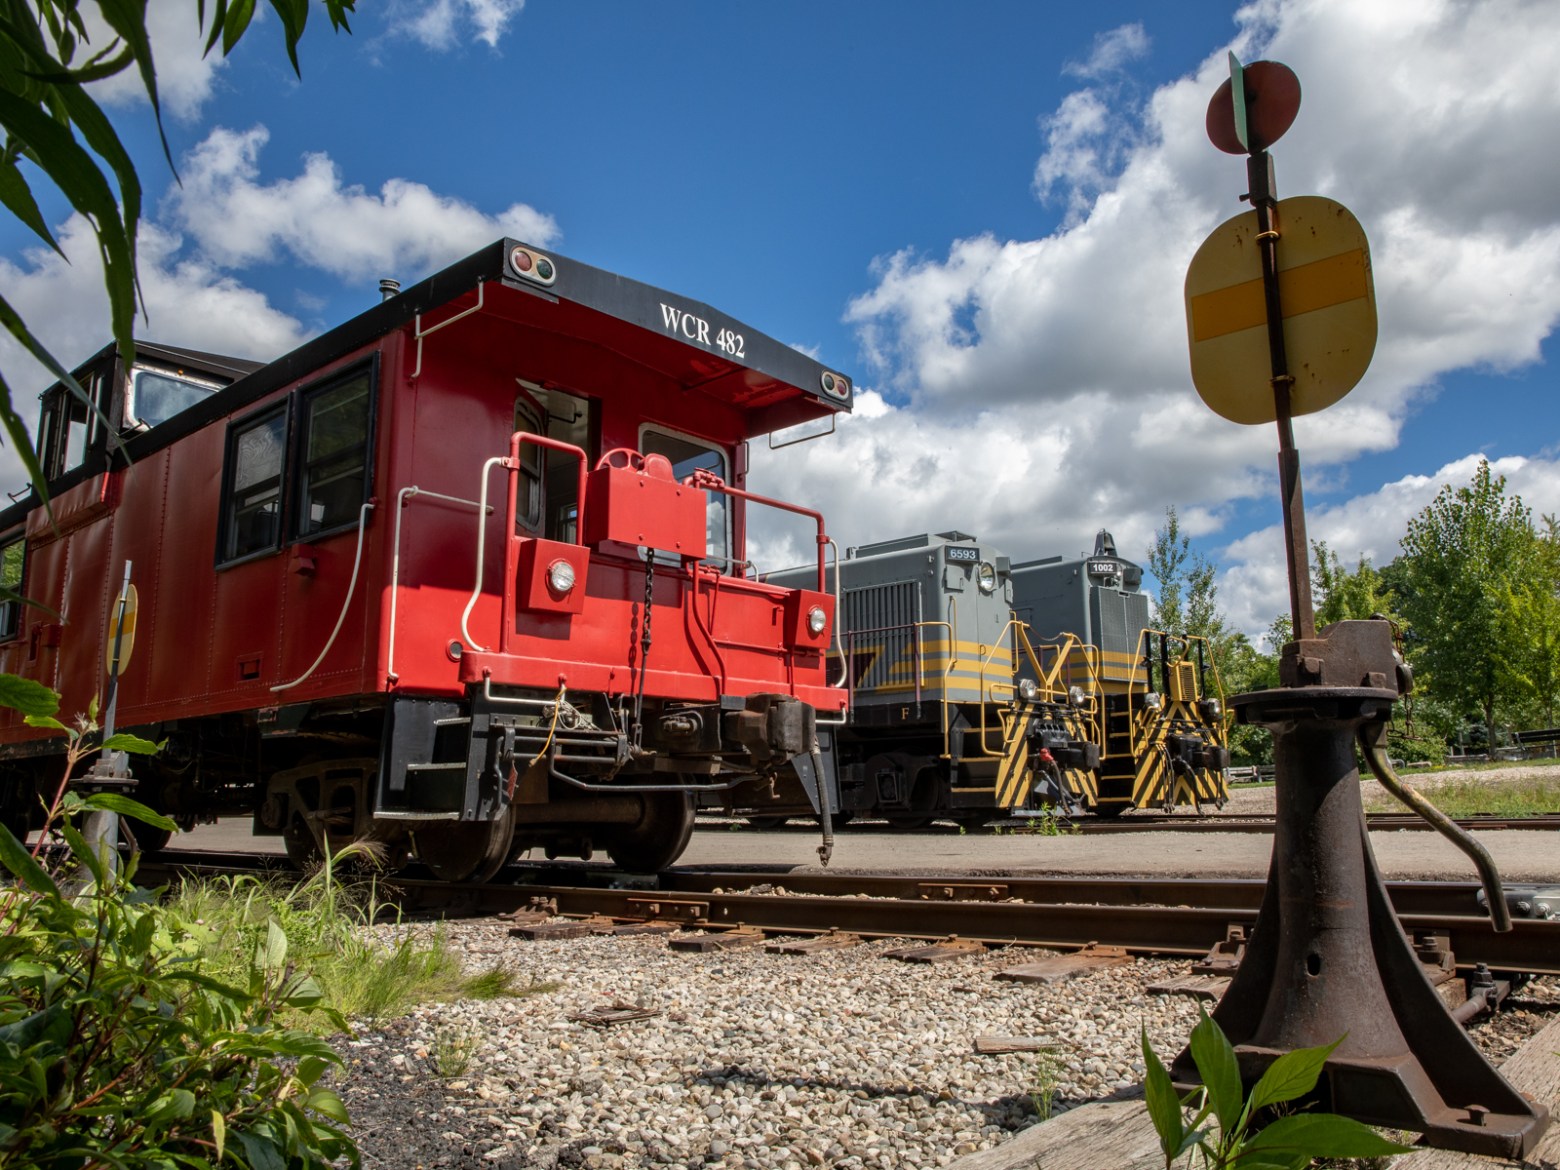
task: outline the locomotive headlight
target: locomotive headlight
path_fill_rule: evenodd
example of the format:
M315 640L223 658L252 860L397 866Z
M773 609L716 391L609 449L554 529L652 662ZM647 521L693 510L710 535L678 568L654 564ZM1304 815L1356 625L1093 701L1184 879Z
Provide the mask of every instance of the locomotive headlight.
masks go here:
M807 625L809 630L815 637L823 633L827 624L827 615L821 607L813 606L807 612Z
M977 576L978 584L982 593L991 594L996 589L997 579L994 567L989 562L982 562L979 566Z
M547 581L549 589L556 595L561 596L565 595L572 590L576 582L576 574L573 565L566 560L559 559L551 563L547 572Z
M1222 717L1222 705L1219 699L1211 697L1200 701L1199 708L1204 719L1210 722L1216 721Z
M1143 698L1143 705L1146 711L1157 713L1163 709L1163 698L1162 694L1155 692L1147 692Z
M1021 678L1018 684L1018 693L1025 702L1034 702L1039 697L1039 687L1035 680L1028 678Z
M1088 705L1089 699L1089 693L1081 686L1074 685L1069 690L1069 701L1076 708L1082 708Z

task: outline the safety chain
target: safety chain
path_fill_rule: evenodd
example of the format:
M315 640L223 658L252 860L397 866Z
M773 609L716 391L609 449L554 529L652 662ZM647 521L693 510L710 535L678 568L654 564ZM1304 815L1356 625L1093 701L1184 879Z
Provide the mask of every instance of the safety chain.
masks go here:
M641 629L638 692L636 696L634 725L632 733L633 753L638 756L642 747L643 720L642 715L648 653L652 644L652 623L655 550L647 546L645 552L645 582Z

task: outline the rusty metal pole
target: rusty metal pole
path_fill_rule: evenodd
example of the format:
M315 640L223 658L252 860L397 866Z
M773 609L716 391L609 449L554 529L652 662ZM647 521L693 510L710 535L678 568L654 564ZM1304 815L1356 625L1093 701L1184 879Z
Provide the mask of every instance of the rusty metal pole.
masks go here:
M1277 218L1276 184L1271 154L1264 150L1248 155L1248 198L1256 211L1273 394L1279 439L1279 466L1283 523L1289 578L1292 626L1296 639L1314 636L1314 618L1309 569L1309 551L1304 514L1299 458L1293 437L1291 395L1294 378L1289 372L1284 337L1277 263L1277 247L1281 235Z

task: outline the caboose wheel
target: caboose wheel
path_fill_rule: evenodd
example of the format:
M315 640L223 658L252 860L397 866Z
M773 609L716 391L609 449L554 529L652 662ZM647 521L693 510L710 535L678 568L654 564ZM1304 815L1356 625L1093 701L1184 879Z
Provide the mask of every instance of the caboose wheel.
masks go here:
M790 818L784 815L749 815L745 819L748 826L754 829L767 831L777 829L785 825Z
M485 883L495 876L512 855L516 805L510 804L499 818L489 821L453 822L428 822L413 832L416 854L439 881Z
M604 844L608 856L621 869L642 873L658 872L671 866L687 847L693 831L695 816L692 798L683 792L646 793L642 798L645 812L636 824L614 830Z

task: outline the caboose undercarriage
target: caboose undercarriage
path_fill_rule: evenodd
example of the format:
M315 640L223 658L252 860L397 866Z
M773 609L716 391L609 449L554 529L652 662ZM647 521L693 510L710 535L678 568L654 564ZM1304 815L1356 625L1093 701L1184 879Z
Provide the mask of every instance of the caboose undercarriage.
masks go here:
M415 858L443 880L485 880L517 853L540 848L549 858L606 855L622 868L649 873L672 864L689 843L697 797L721 794L737 800L780 799L812 808L818 793L813 709L789 696L765 695L702 705L645 699L636 714L633 698L474 689L466 701L381 696L359 702L306 704L136 728L136 733L165 743L159 754L134 760L135 797L187 829L223 817L252 815L255 835L281 836L289 856L302 865L365 841L393 868ZM63 770L63 756L42 754L7 761L5 821L15 832L35 825ZM140 848L153 852L167 843L168 835L134 828Z

